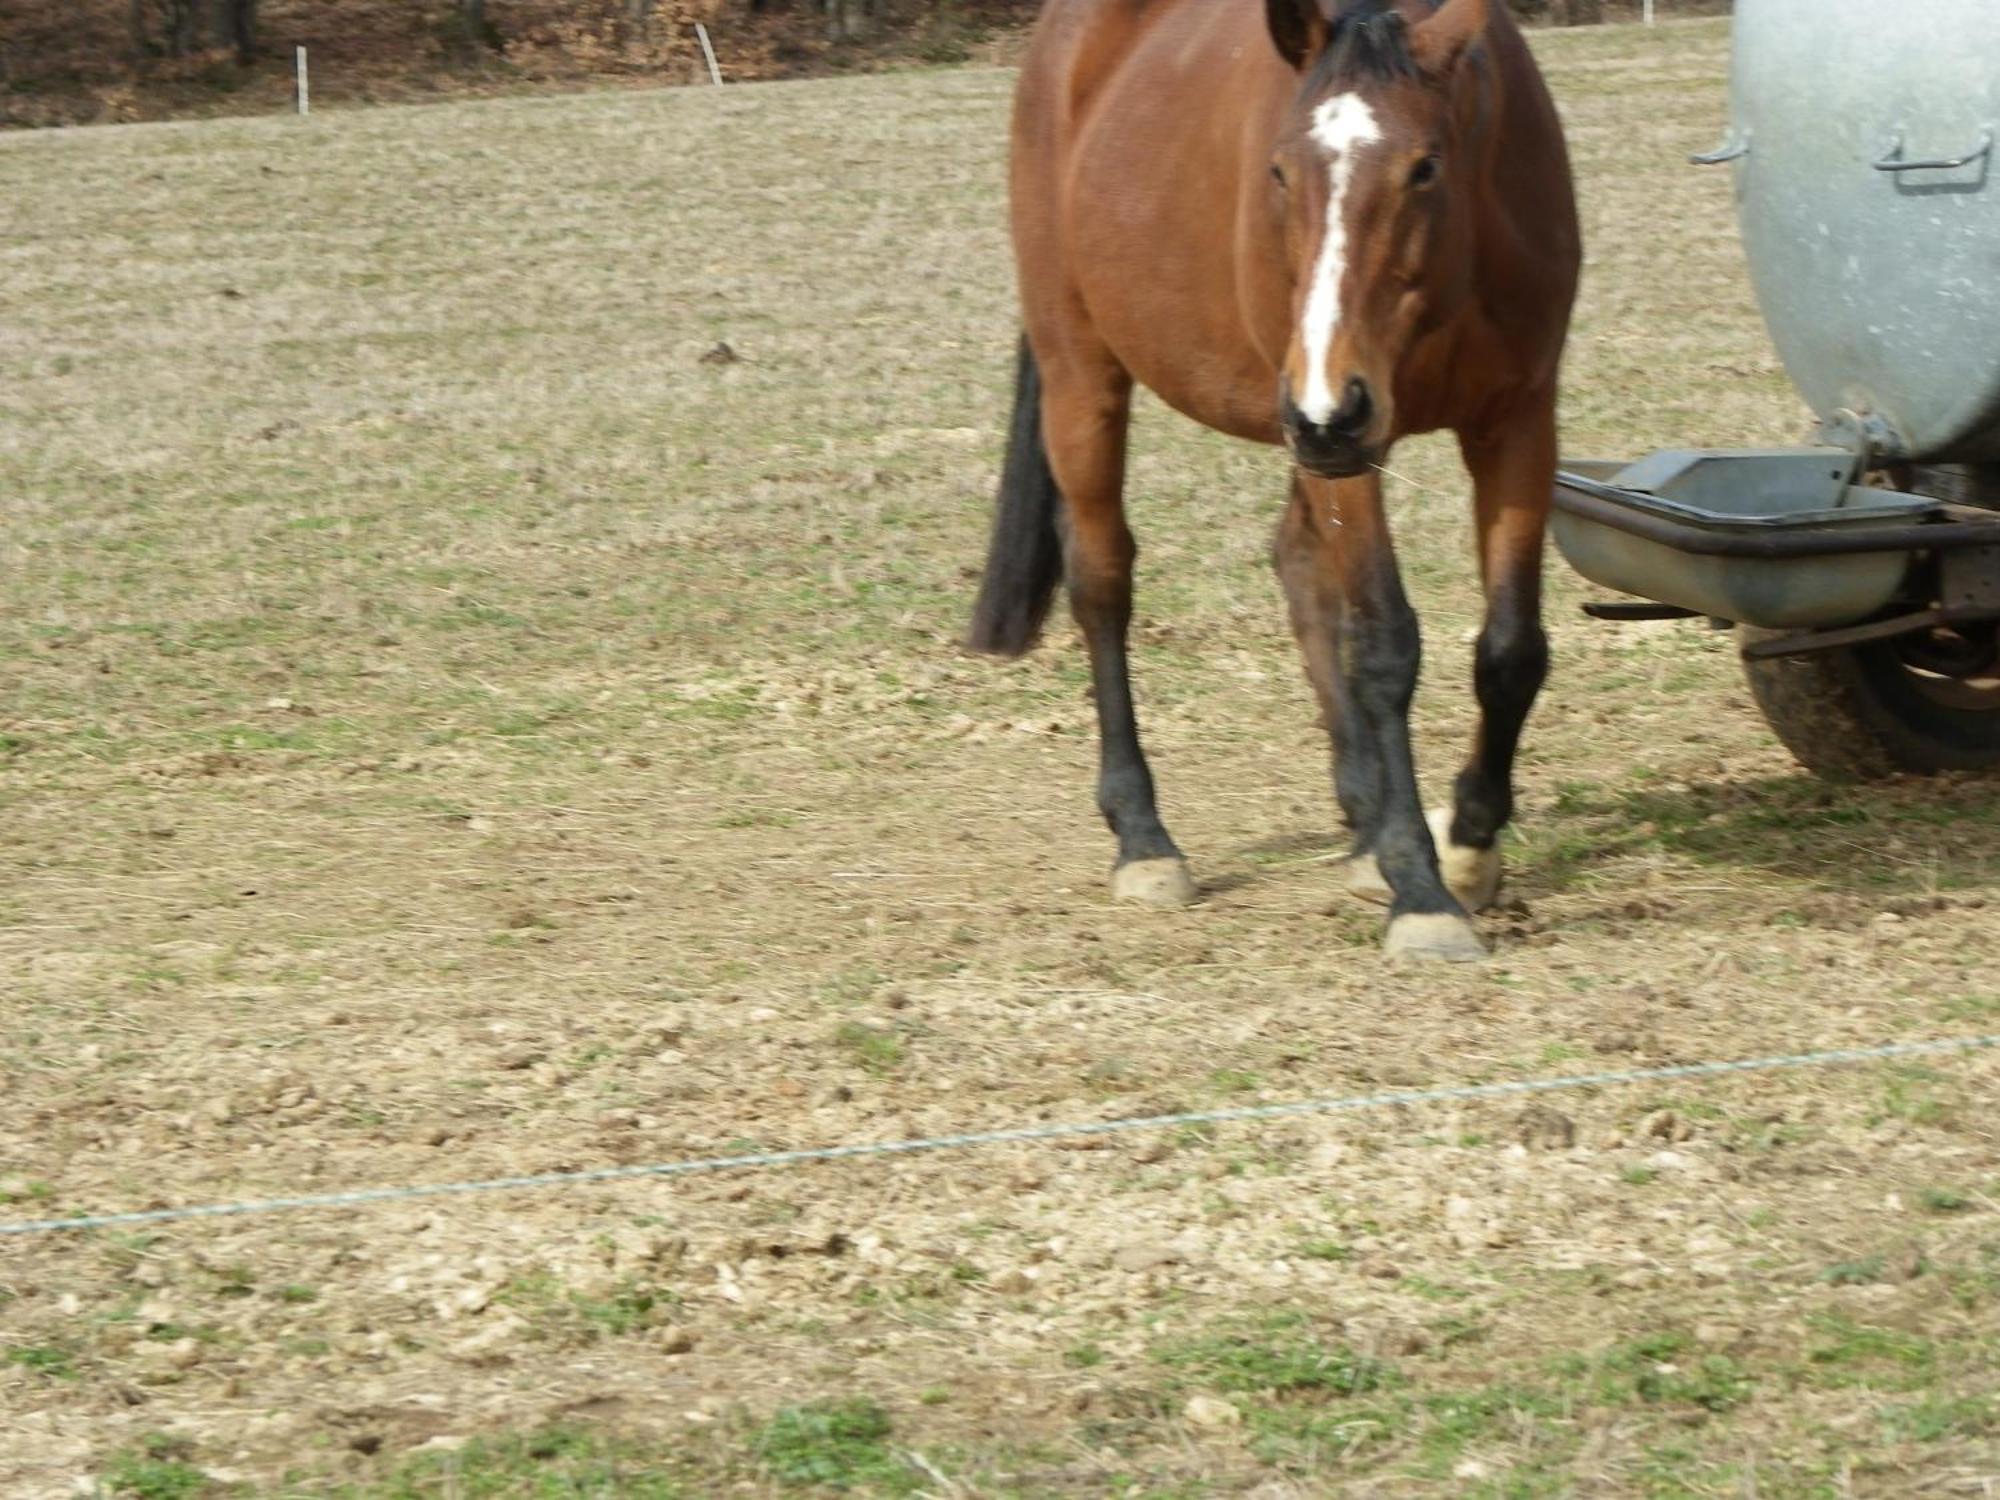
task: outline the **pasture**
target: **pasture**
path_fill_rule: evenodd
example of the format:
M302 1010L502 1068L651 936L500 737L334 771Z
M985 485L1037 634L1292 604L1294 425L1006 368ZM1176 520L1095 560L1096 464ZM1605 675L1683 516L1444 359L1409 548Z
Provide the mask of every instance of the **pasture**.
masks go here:
M1142 554L1134 668L1163 806L1207 892L1182 914L1111 907L1083 658L1066 627L1017 665L957 649L981 557L1015 338L1001 193L1009 73L972 71L25 135L0 139L0 538L0 1218L489 1176L1470 1081L1525 1078L2000 1030L2000 800L1974 780L1831 788L1798 773L1751 712L1728 639L1692 625L1592 625L1579 581L1551 566L1554 675L1529 731L1494 958L1472 972L1391 969L1377 952L1379 913L1342 897L1324 746L1265 559L1283 463L1142 406L1131 483ZM0 1241L0 1494L698 1497L719 1494L1795 1497L1990 1494L2000 1472L2000 1059L1981 1056L1137 1135L1108 1140ZM1682 164L1720 135L1726 30L1702 22L1538 37L1578 163L1589 258L1565 395L1567 452L1795 440L1806 419L1768 348L1739 262L1726 177ZM1456 454L1434 441L1398 450L1391 507L1428 650L1416 732L1426 787L1442 790L1470 733L1469 638L1478 610Z

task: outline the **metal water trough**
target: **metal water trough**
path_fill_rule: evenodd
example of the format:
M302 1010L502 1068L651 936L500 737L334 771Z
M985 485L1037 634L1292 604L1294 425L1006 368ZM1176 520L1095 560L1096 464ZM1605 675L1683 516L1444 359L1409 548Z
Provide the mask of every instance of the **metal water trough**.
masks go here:
M1927 0L1886 15L1879 0L1736 0L1729 135L1701 164L1733 163L1739 221L1760 308L1788 373L1821 422L1811 446L1779 450L1671 449L1628 463L1566 463L1557 480L1553 529L1560 550L1583 577L1641 600L1592 607L1603 619L1703 616L1740 627L1752 687L1773 727L1805 764L1836 775L2000 766L2000 153L2000 23L1991 0Z

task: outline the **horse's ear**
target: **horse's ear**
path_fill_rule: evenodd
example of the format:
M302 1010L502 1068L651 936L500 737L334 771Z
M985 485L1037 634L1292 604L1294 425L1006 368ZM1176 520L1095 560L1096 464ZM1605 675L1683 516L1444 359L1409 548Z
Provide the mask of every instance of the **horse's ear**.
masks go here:
M1325 47L1330 27L1320 0L1266 0L1268 27L1275 46L1286 62L1296 70L1303 70Z
M1412 53L1421 69L1435 78L1451 73L1470 47L1480 39L1488 24L1490 0L1446 0L1445 4L1431 16L1418 24L1411 32Z

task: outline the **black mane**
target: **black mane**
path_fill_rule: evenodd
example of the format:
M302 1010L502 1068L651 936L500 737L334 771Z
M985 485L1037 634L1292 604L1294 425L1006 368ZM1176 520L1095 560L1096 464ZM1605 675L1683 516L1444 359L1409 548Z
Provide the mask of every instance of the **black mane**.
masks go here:
M1387 82L1416 76L1419 70L1409 45L1408 26L1393 0L1345 0L1333 17L1327 46L1313 72L1312 85L1327 87L1364 81Z

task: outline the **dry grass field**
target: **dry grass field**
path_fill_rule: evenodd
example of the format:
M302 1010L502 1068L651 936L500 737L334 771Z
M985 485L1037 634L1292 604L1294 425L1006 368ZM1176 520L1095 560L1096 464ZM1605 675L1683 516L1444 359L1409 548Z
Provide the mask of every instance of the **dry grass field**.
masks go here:
M1554 570L1555 677L1531 730L1494 958L1471 972L1390 969L1376 950L1378 912L1341 899L1323 745L1264 558L1282 464L1146 407L1133 470L1143 556L1138 688L1168 816L1206 886L1202 905L1175 915L1110 906L1082 657L1065 631L1018 665L966 658L956 646L981 554L1015 326L999 189L1009 75L980 71L53 133L0 139L0 599L0 1217L31 1217L596 1165L2000 1031L2000 799L1969 779L1836 789L1797 773L1751 712L1727 639L1696 627L1591 625L1577 579ZM1088 1496L1988 1496L2000 1487L2000 1057L1982 1056L1138 1135L1116 1140L0 1240L0 1493L9 1496ZM1566 396L1570 452L1793 439L1804 422L1749 300L1724 175L1682 164L1720 133L1725 30L1697 23L1539 37L1579 160L1591 253ZM1441 789L1470 731L1468 634L1477 615L1459 470L1445 443L1400 450L1392 509L1430 650L1418 730L1426 784Z

